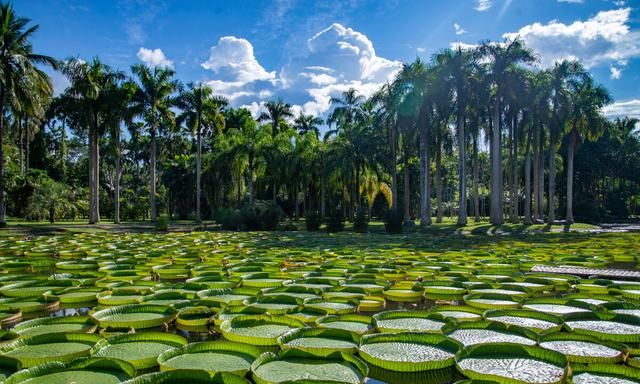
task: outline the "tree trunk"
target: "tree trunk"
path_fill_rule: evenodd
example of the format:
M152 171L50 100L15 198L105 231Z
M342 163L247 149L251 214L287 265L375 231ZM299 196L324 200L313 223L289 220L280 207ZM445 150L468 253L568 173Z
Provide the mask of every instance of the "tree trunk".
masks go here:
M295 182L294 193L294 207L295 221L299 220L300 213L299 206L299 182L297 181Z
M533 219L538 220L540 215L539 208L539 198L540 200L538 184L539 186L539 165L538 152L539 140L538 127L534 119L534 123L532 127L534 131L532 147L533 155L533 194L532 198L533 200L532 204L533 208Z
M552 139L550 143L549 152L549 178L548 201L548 218L547 222L552 225L555 220L555 177L556 173L555 164L555 159L557 150L555 144Z
M202 145L202 130L200 124L198 124L197 131L197 143L196 166L196 211L195 222L200 225L201 221L201 167Z
M528 225L532 224L531 205L531 145L532 133L531 128L527 133L526 151L525 164L524 173L525 171L525 190L524 213L524 223Z
M119 148L115 157L115 173L114 200L114 223L119 224L120 222L120 190L121 168L121 164Z
M538 206L538 211L539 215L538 219L542 221L544 218L544 160L544 142L543 138L542 125L540 125L539 128L538 159L538 186L537 184L538 194L539 198L537 202Z
M518 121L517 110L513 118L512 152L511 189L512 198L511 201L511 213L510 222L516 225L519 221L518 209L519 207L519 188L518 165Z
M323 170L321 176L320 175L321 181L321 192L320 211L320 215L322 220L324 220L326 211L326 203L325 188L326 180L325 182L324 167L324 158L323 161Z
M430 194L430 170L429 147L428 139L429 131L429 120L428 112L424 111L420 111L424 116L421 122L419 134L420 154L420 176L421 180L420 207L421 226L426 226L431 225Z
M19 140L19 172L20 176L24 176L24 165L23 161L24 153L24 128L21 124L21 120L18 116L17 119L18 128Z
M253 159L253 155L249 154L249 164L248 171L249 175L248 179L249 199L249 203L252 205L254 201L254 186L253 173L254 175L253 166L254 161Z
M392 183L392 205L394 210L397 209L397 172L396 161L397 157L396 150L397 152L396 137L396 127L392 125L390 134L391 136L391 161Z
M156 222L157 218L156 195L156 128L157 127L153 126L150 132L150 197L150 217L152 222Z
M442 198L443 190L441 168L441 158L442 152L441 143L441 139L437 138L436 150L435 159L435 164L436 168L435 170L436 198L437 212L436 223L442 223L444 213L443 211Z
M404 176L404 221L411 221L410 198L410 181L409 162L407 150L408 150L405 146L404 167L403 168Z
M95 153L94 160L94 176L95 174L94 183L94 190L95 198L94 196L95 208L95 222L100 223L100 208L99 210L100 202L99 198L100 196L99 192L100 190L100 176L99 172L100 168L100 159L99 136L99 132L97 129L94 136L94 149Z
M459 92L457 124L458 141L459 151L459 208L457 224L460 225L467 225L467 202L466 179L466 141L464 115L464 104L462 98L462 92Z
M0 227L6 227L6 216L5 195L4 191L5 187L4 170L5 170L4 153L4 148L3 144L4 142L5 120L4 118L5 114L5 107L4 103L5 99L5 93L3 88L0 92Z
M567 203L566 220L568 224L574 223L572 206L573 202L573 178L574 158L574 154L577 138L577 134L574 128L570 134L568 147L567 162Z
M474 135L473 140L473 157L472 161L473 185L474 214L474 221L476 222L480 221L479 202L479 172L478 149L478 137Z
M493 126L491 138L491 194L491 223L494 225L500 225L504 223L503 212L502 174L501 148L500 144L501 134L501 113L500 104L501 98L500 89L498 88L496 96Z

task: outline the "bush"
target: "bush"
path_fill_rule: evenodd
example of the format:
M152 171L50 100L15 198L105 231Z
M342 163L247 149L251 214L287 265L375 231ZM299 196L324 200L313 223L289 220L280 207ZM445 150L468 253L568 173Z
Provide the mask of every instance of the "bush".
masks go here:
M340 232L344 230L344 218L342 212L342 207L338 207L326 218L326 228L327 232L332 233Z
M404 220L403 214L400 210L396 209L390 209L385 212L384 219L385 230L387 234L398 234L402 233Z
M256 201L252 204L247 202L239 209L233 209L227 208L218 210L216 214L216 220L224 229L233 230L276 230L280 221L283 217L283 213L280 207L275 203L271 201Z
M279 229L283 231L297 231L298 227L297 223L289 218L284 219L281 224Z
M355 232L364 233L368 232L368 227L369 221L367 209L361 206L356 210L356 214L354 218L353 228Z
M168 216L164 215L158 217L155 223L154 227L156 231L167 231L168 229L169 224L169 220Z
M322 219L320 215L317 211L313 211L308 214L305 215L305 224L307 231L317 231L319 230L322 223Z

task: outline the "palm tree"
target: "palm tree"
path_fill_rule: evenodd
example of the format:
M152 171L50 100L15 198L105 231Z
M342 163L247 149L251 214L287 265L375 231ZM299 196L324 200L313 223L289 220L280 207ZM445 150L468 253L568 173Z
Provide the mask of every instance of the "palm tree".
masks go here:
M570 85L571 89L571 103L570 122L568 136L567 163L567 203L566 220L569 224L573 223L573 184L574 162L574 155L577 144L579 144L584 136L593 142L602 132L602 130L606 125L604 118L600 114L601 108L610 103L612 99L607 90L602 85L595 85L590 75L585 74L580 81L572 81Z
M495 88L494 115L491 137L491 221L495 226L504 223L503 212L503 195L501 142L502 124L501 118L502 114L501 104L505 79L505 75L509 67L522 63L533 63L536 59L534 52L527 48L522 40L517 38L513 40L505 40L504 43L488 42L483 42L479 49L480 55L490 60L490 76Z
M173 103L171 96L178 87L178 81L173 79L175 72L167 68L162 68L157 66L152 69L145 65L138 64L132 66L131 71L137 77L138 83L138 88L133 98L132 106L138 115L144 118L150 135L150 202L151 220L155 222L157 218L156 195L156 180L157 176L156 167L156 137L163 118L171 113L170 109Z
M53 92L49 77L35 66L40 64L49 65L56 67L56 61L51 57L34 53L31 44L31 40L38 29L37 25L28 27L30 20L16 15L10 3L1 3L0 8L0 227L6 226L5 185L4 174L5 170L3 145L4 141L5 121L5 115L9 106L15 106L18 102L35 89L46 90L49 95Z
M464 50L459 45L455 50L449 49L445 49L435 56L436 65L442 67L442 71L446 76L447 81L455 92L457 134L459 154L459 211L457 225L467 225L467 198L466 175L466 146L465 119L466 99L468 92L468 79L472 77L473 73L477 68L478 55L476 50Z
M213 131L220 132L224 129L225 119L221 109L228 104L227 100L221 97L212 97L212 91L210 87L201 84L197 85L189 82L187 90L182 90L176 101L176 105L182 110L182 114L178 116L178 124L185 122L196 137L196 215L195 219L196 223L201 223L201 207L202 141L203 129L210 129Z
M564 128L570 113L570 94L569 83L580 80L584 74L584 70L581 64L576 61L569 61L565 60L559 63L556 63L551 71L552 107L549 128L549 178L548 201L548 223L551 224L555 221L555 202L556 170L555 162L559 144L564 132Z
M271 131L273 142L274 144L276 141L276 136L280 133L282 124L286 118L294 118L293 113L291 110L291 105L285 102L281 99L274 101L269 101L264 104L268 112L263 112L258 116L258 121L263 122L268 121L271 125ZM273 196L273 201L276 202L277 188L277 184L275 178L277 171L272 174L274 178L272 186Z
M99 139L104 133L105 127L104 118L110 106L109 99L109 92L114 82L121 80L125 77L121 72L114 71L96 58L88 63L78 59L69 60L62 68L63 73L69 78L71 85L62 96L68 100L67 105L72 108L69 112L75 120L77 127L88 130L89 142L89 223L92 224L100 221L99 204L99 177L100 162Z
M302 136L308 132L314 132L317 138L320 134L318 126L323 124L323 120L316 116L312 115L306 115L300 112L300 115L296 118L294 122L294 126Z

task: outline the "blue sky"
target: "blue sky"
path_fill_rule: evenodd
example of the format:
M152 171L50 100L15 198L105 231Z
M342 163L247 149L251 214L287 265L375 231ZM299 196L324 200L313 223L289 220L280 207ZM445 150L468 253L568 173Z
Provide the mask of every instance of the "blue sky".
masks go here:
M255 113L261 110L263 101L280 97L295 105L295 110L320 115L327 113L329 98L352 86L368 96L393 76L403 62L411 61L418 56L427 58L440 49L456 43L473 44L485 39L500 40L507 36L520 36L540 53L540 67L548 66L560 58L579 58L591 70L597 80L609 88L616 101L604 111L610 116L625 115L640 117L640 0L332 0L316 1L294 0L182 0L14 0L14 6L19 14L31 19L41 27L33 41L36 51L60 58L79 57L86 60L96 56L115 68L126 70L134 63L169 66L175 69L180 80L208 83L217 93L226 95L235 106L245 105ZM63 89L66 82L60 74L53 74L56 91Z

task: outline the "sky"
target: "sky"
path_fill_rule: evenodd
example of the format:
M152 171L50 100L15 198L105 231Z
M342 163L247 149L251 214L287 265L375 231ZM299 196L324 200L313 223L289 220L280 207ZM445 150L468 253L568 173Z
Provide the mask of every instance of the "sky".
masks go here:
M580 59L599 82L607 87L616 101L603 111L610 117L630 115L640 118L640 0L271 0L14 0L14 7L19 15L29 18L41 27L33 39L34 51L61 59L76 57L87 60L97 57L114 68L128 71L132 64L142 63L173 68L181 81L207 83L216 93L226 96L232 105L246 107L257 115L264 107L263 102L281 97L293 106L294 112L324 116L330 108L330 98L352 87L368 97L391 79L404 63L413 61L417 57L428 59L439 50L459 44L475 44L483 40L501 40L518 36L538 52L538 67L545 68L564 58ZM61 74L51 73L56 94L69 84Z

